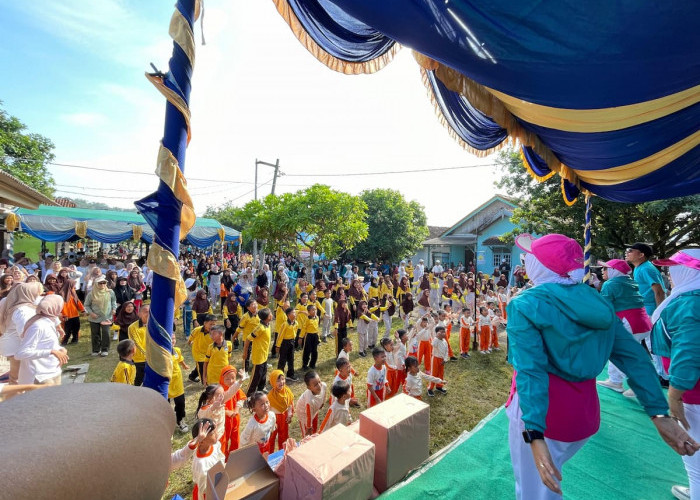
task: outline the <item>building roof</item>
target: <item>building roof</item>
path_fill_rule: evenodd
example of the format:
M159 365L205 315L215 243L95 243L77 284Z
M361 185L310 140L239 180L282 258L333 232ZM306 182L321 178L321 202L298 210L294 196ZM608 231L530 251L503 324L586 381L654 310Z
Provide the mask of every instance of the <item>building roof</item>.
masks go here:
M496 236L491 236L483 241L482 244L486 246L500 246L505 245L505 243L500 237Z
M57 205L54 201L38 191L32 188L7 172L0 169L0 203L16 207L35 209L42 205Z
M487 227L497 220L505 216L511 217L513 208L517 208L517 200L503 195L495 195L484 203L469 213L463 218L440 235L441 238L447 237L451 235L456 236L470 236L476 232L480 232L483 228Z
M428 226L429 234L428 238L431 239L436 238L449 229L449 227L437 226Z
M476 235L461 235L456 237L441 237L433 238L426 240L421 244L426 245L442 245L446 246L453 245L470 245L476 242Z

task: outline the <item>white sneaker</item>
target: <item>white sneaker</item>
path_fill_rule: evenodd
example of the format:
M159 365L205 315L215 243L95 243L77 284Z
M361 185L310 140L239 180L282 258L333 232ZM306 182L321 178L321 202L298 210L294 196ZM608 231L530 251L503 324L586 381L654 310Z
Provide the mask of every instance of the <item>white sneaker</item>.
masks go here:
M100 353L98 352L92 352L91 355L94 356L99 356Z
M623 395L624 396L628 398L632 398L636 397L636 395L632 389L627 389L622 393Z
M672 494L676 499L683 500L690 500L689 488L677 485L673 485L671 489Z
M620 393L624 392L624 389L622 383L616 383L612 382L608 379L609 380L600 381L596 381L597 385L599 385Z
M189 428L185 421L183 420L179 422L178 426L179 430L183 433L187 433L189 430Z
M104 351L100 353L100 356L105 357L107 357L109 353L107 352L109 351Z
M118 335L116 332L113 336L113 340L115 341L118 340Z

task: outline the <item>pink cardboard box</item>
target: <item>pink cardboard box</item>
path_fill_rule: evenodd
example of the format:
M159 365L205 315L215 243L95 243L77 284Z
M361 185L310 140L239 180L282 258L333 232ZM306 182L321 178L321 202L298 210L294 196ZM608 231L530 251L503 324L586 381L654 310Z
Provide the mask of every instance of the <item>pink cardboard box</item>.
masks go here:
M325 500L332 499L355 500L368 500L372 495L375 450L373 444L344 426L337 425L288 453L281 500Z
M418 466L429 457L429 440L430 418L429 405L403 393L364 411L360 415L360 435L376 445L374 485L380 493L400 481L409 471Z

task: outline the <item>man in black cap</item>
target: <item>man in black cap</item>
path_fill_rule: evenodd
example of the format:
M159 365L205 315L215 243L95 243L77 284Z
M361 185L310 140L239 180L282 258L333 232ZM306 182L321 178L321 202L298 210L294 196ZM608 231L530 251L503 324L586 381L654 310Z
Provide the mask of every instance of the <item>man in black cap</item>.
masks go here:
M643 298L646 311L650 318L657 306L665 299L666 295L663 279L660 272L650 261L653 254L653 250L651 246L644 243L638 242L631 245L626 249L625 256L626 260L634 266L633 277L639 286L639 291ZM662 380L662 385L668 386L668 375L664 369L660 358L656 355L652 355L653 362L658 374Z

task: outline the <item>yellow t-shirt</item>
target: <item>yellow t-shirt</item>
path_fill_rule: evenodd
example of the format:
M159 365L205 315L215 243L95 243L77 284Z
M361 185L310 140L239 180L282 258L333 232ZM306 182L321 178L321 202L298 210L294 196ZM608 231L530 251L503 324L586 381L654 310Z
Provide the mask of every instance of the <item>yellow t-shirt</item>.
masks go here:
M251 357L251 362L255 365L259 365L267 362L270 344L270 338L271 336L270 327L260 324L259 328L249 334L245 339L251 342L252 346Z
M174 398L184 394L184 388L181 368L180 364L184 359L180 348L174 346L174 351L172 355L173 372L168 389L168 398Z
M314 334L319 334L319 319L317 315L313 317L308 317L302 328L300 333L300 337L303 338L309 333Z
M207 384L218 384L222 370L226 366L230 364L230 358L232 351L232 343L229 341L225 341L221 346L216 346L212 343L208 347L206 355L207 369Z
M283 326L287 321L287 316L284 309L278 304L276 311L275 324L275 331L279 333L282 330Z
M302 329L307 319L307 315L308 311L307 308L309 304L307 300L307 303L305 304L298 303L295 307L297 311L297 318L296 320L298 324L298 329Z
M228 307L225 304L223 307L223 315L224 319L226 319L230 316L234 316L235 315L239 317L240 320L242 312L242 308L239 306L241 305L236 304L236 309L234 310L229 311Z
M203 332L203 325L194 329L191 334L188 341L192 347L192 355L195 362L202 362L206 361L206 355L208 346L213 342L208 332Z
M374 298L378 298L380 293L380 289L377 285L377 287L373 286L370 286L368 292L368 297L369 299Z
M146 347L147 325L140 325L140 319L128 326L128 337L135 342L135 351L133 359L134 363L146 362Z
M285 321L278 332L276 346L280 347L283 340L294 340L296 336L296 332L298 328L297 320L290 324L289 321Z
M116 367L111 378L111 382L133 385L134 383L136 373L136 369L133 361L127 361L121 360Z

